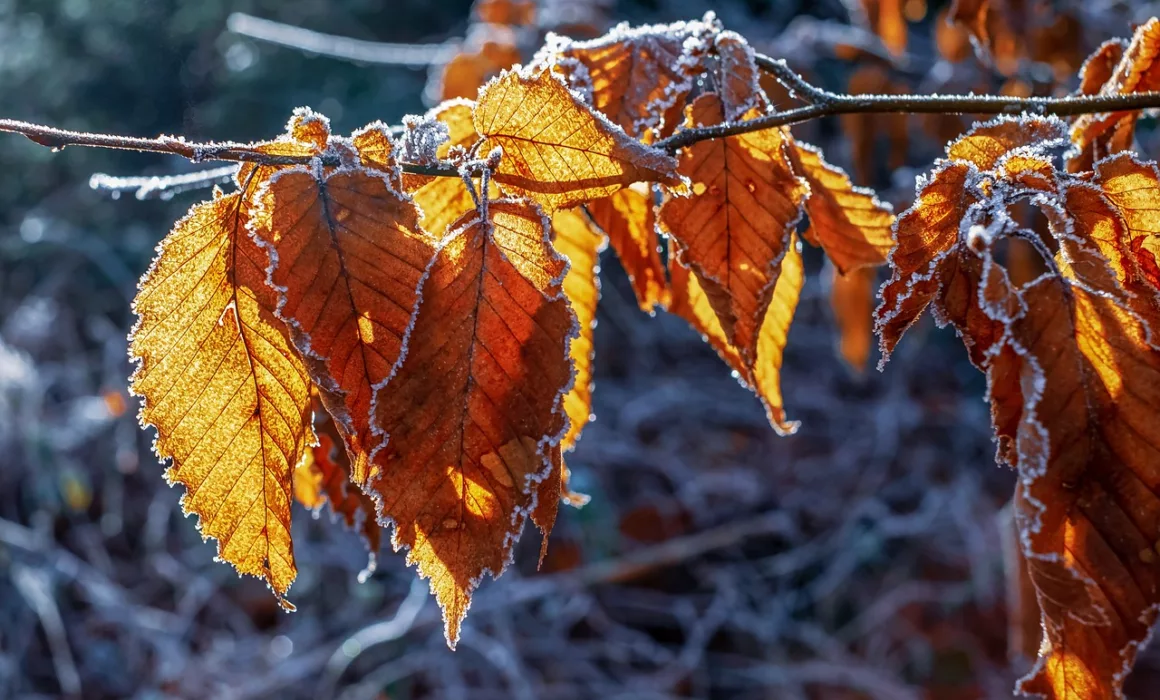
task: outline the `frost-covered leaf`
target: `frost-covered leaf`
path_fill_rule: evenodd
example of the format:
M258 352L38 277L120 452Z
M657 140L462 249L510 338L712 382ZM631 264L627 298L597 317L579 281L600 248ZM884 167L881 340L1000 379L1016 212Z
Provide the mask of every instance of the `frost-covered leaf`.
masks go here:
M576 321L562 289L567 261L551 248L545 222L535 206L512 200L489 201L485 215L471 211L455 224L425 274L410 344L397 372L375 393L375 419L387 438L372 460L380 476L372 483L381 507L381 515L395 522L393 546L409 548L408 562L418 567L443 609L448 641L454 646L473 591L485 574L500 576L510 559L512 548L535 501L538 481L558 478L560 447L567 425L563 402L574 378L568 343L576 334ZM538 517L542 529L552 524Z
M1016 513L1022 553L1038 598L1044 634L1038 662L1019 688L1051 700L1123 700L1122 685L1160 612L1160 436L1153 426L1160 406L1160 352L1153 334L1160 326L1159 291L1149 270L1155 258L1155 210L1160 207L1160 186L1155 167L1123 155L1097 162L1095 171L1068 175L1053 160L1064 125L1056 119L1000 119L978 127L949 149L950 161L942 162L920 188L918 204L898 221L895 277L886 285L878 322L885 347L930 302L937 320L953 326L987 379L999 459L1017 469ZM1047 272L1016 285L996 253L1010 236L1026 240L1043 256ZM1028 198L1047 216L1050 241L1040 241L1015 221L1008 208Z
M373 390L389 377L406 343L421 277L433 255L433 242L418 227L418 210L379 171L363 168L345 143L332 142L327 151L346 161L341 167L305 166L281 169L256 196L259 209L250 225L258 242L270 254L269 280L279 294L278 316L286 321L292 340L305 359L327 408L335 418L351 458L353 479L361 485L369 476L367 457L380 438L370 419Z
M785 247L800 218L802 203L809 191L807 184L793 173L786 155L788 133L774 128L721 139L700 142L682 151L679 171L691 181L692 196L669 198L662 206L657 217L677 248L679 260L695 273L719 319L725 336L748 366L754 366L758 331L773 293ZM688 126L720 124L724 117L722 101L715 93L700 96L689 109Z
M578 42L555 36L550 37L545 47L537 56L536 64L551 66L566 77L570 85L583 86L591 92L590 104L631 136L642 139L651 132L669 132L675 127L685 100L693 86L693 80L700 71L700 53L705 53L712 26L703 22L681 22L668 25L652 25L630 28L623 23L603 36L590 41Z
M1112 95L1154 91L1160 87L1160 19L1152 18L1139 26L1126 46L1118 42L1107 42L1099 47L1085 63L1081 72L1081 94ZM1106 155L1128 149L1132 144L1138 112L1114 112L1082 115L1075 118L1071 130L1071 139L1079 151L1070 164L1071 170L1088 169L1097 160ZM1108 74L1107 67L1113 56L1118 61Z
M676 161L662 152L641 144L583 102L549 71L530 72L526 71L507 71L481 89L474 115L475 128L484 138L481 153L487 153L499 146L504 154L494 177L501 186L532 198L551 212L608 195L634 182L653 181L677 184Z
M651 314L656 307L666 308L670 299L669 287L660 253L660 241L656 226L653 193L649 190L640 191L635 187L618 190L608 197L590 202L585 206L596 225L605 232L631 283L641 310Z
M807 242L822 247L839 272L844 274L860 267L882 265L886 260L887 254L893 245L892 229L894 217L890 206L879 201L871 190L854 187L846 173L825 161L820 150L810 145L795 141L791 142L788 152L794 172L809 184L810 190L805 206L809 219L809 227L803 236Z
M781 370L788 334L804 283L804 270L797 236L792 233L781 261L778 276L759 328L754 362L745 362L736 347L730 343L711 302L695 273L674 257L669 260L672 289L672 302L668 311L683 318L706 339L741 381L757 395L765 408L771 425L782 435L796 431L797 422L787 420L781 388Z
M592 367L594 349L593 338L596 322L596 309L600 297L599 254L607 242L607 238L594 227L581 210L565 210L556 213L552 219L553 244L556 250L569 261L569 270L563 282L563 290L577 319L579 336L571 342L570 351L575 371L574 383L563 403L570 425L560 445L565 452L573 448L592 413L593 372Z
M284 597L297 574L290 531L292 471L313 439L309 424L309 377L273 311L277 300L266 284L267 255L247 235L248 206L240 192L195 205L163 242L157 259L142 280L134 305L139 320L131 336L130 355L140 363L131 380L131 390L145 399L139 418L158 429L154 448L159 458L171 460L166 479L184 485L183 510L198 515L201 534L218 540L218 557L233 564L239 572L265 578L284 608L293 609Z

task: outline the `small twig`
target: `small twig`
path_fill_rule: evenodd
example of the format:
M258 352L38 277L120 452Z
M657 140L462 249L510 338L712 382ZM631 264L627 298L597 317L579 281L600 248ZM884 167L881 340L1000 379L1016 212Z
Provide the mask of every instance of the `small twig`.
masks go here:
M179 193L225 183L229 181L237 171L237 166L225 166L217 168L184 174L162 176L137 176L127 177L113 176L103 173L97 173L91 176L89 184L92 189L109 191L116 197L122 192L134 192L136 199L143 200L156 196L164 198Z
M324 56L365 63L395 65L416 68L424 68L446 62L461 42L458 38L439 44L400 44L361 40L335 35L326 34L241 13L236 11L227 18L227 28L232 32L265 42Z

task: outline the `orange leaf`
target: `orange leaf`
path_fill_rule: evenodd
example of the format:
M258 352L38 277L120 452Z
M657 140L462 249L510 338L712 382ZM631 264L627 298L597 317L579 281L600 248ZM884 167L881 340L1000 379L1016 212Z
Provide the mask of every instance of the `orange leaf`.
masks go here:
M316 395L314 407L314 426L319 443L309 450L306 459L295 470L295 494L302 505L316 512L329 502L332 514L342 518L347 527L358 530L368 548L369 560L365 575L374 571L382 539L381 528L376 518L375 502L351 481L351 464L344 447L344 441L333 420L319 403Z
M258 195L261 212L252 226L259 244L270 253L269 280L279 292L278 316L286 321L293 342L306 359L324 403L341 429L351 458L353 479L361 485L369 476L367 456L380 439L369 418L374 388L388 378L399 358L409 329L421 275L433 256L433 245L418 227L418 213L414 205L379 175L352 164L336 168L295 167L281 170ZM352 158L337 147L331 150L344 158Z
M508 71L481 89L474 117L475 128L484 138L482 154L500 146L504 154L494 178L502 186L530 197L552 211L608 195L636 181L657 181L675 185L678 181L674 159L633 139L583 102L548 70L536 73Z
M1032 580L1038 588L1046 639L1038 664L1021 686L1023 692L1038 692L1050 699L1100 700L1122 697L1122 683L1160 610L1160 498L1155 493L1160 452L1153 423L1160 401L1160 352L1149 346L1146 322L1158 328L1159 315L1142 318L1130 312L1114 270L1090 242L1073 240L1070 233L1059 237L1061 249L1054 262L1061 274L1042 278L1023 292L1028 310L1011 325L1011 344L1022 356L1021 384L1030 388L1017 434L1020 480L1017 503Z
M1088 94L1111 95L1154 91L1160 88L1160 61L1156 60L1160 52L1160 19L1153 18L1138 27L1126 47L1112 42L1105 43L1085 62L1081 75L1081 89L1091 90L1099 78L1104 78L1106 65L1112 56L1120 54L1117 64L1097 91ZM1108 154L1129 148L1132 144L1138 112L1114 112L1077 116L1072 124L1071 139L1081 153L1073 161L1073 169L1090 166L1092 162Z
M133 307L139 318L131 336L130 355L140 363L131 380L131 391L145 398L140 420L157 428L156 455L172 461L166 479L186 486L182 509L198 515L201 533L219 540L218 557L233 564L239 572L264 578L285 608L293 609L283 598L297 574L290 531L292 472L313 438L309 428L309 377L273 312L275 297L266 284L267 256L246 233L248 213L242 194L217 195L214 199L194 206L162 243L157 260L143 278Z
M839 333L839 350L842 357L851 368L858 372L864 371L871 350L873 331L873 302L877 275L875 268L860 268L845 275L840 274L835 267L831 267L831 305Z
M809 184L810 192L805 204L810 224L804 236L807 242L822 247L841 275L860 267L885 264L887 254L893 245L892 228L894 217L890 206L879 201L872 191L854 187L845 172L825 161L819 149L804 143L791 141L788 151L794 172Z
M692 181L692 197L672 197L661 206L658 217L676 245L680 260L695 273L719 319L727 341L737 349L744 363L753 366L759 328L773 293L785 247L801 215L801 206L809 187L793 174L785 153L787 134L783 130L771 129L696 144L682 151L680 172ZM715 94L699 96L690 109L687 121L690 126L712 125L723 121L722 101Z
M563 73L573 86L591 93L591 105L631 136L642 139L649 134L669 131L676 126L666 119L672 113L679 119L680 109L693 86L693 79L700 70L700 63L687 53L684 44L687 38L707 36L711 27L702 22L681 22L669 25L644 26L630 29L623 25L594 40L577 42L557 37L537 55L536 64L546 64Z
M552 249L538 209L514 200L489 201L485 216L472 212L461 218L427 270L410 343L398 370L376 394L376 420L388 437L373 460L381 476L372 484L380 499L381 515L396 523L393 546L409 548L408 562L417 566L443 608L448 642L454 646L473 591L486 572L496 577L505 569L527 513L534 506L537 481L559 478L559 444L567 428L562 403L574 377L568 346L577 324L561 288L567 262Z
M669 260L673 295L669 311L685 319L704 337L736 374L737 378L754 391L764 406L771 424L779 434L792 434L799 424L786 418L780 380L785 345L804 281L804 271L797 236L791 234L770 301L760 325L755 362L746 364L738 351L728 340L715 311L696 274L674 257Z
M600 296L599 253L607 243L606 237L595 229L581 211L567 210L555 213L552 220L554 248L570 262L569 270L563 282L563 289L578 323L579 336L572 341L570 351L575 371L574 383L563 403L570 424L561 444L562 451L571 450L592 415L592 389L593 335L596 323L596 310Z
M875 312L876 324L883 356L880 365L885 363L902 335L920 316L943 285L958 273L961 257L956 250L960 242L960 224L977 198L969 184L972 171L995 168L1007 154L1033 144L1057 145L1063 137L1062 123L1055 119L1032 118L1017 119L1000 118L974 128L948 147L949 160L939 161L935 169L921 186L915 204L898 218L895 237L897 242L889 257L894 274L881 290L882 302ZM946 319L941 312L935 319Z
M664 266L660 256L660 242L657 230L651 191L640 192L633 188L625 188L605 198L590 202L585 206L596 225L605 232L629 278L641 310L651 314L657 306L664 308L669 304L670 294Z

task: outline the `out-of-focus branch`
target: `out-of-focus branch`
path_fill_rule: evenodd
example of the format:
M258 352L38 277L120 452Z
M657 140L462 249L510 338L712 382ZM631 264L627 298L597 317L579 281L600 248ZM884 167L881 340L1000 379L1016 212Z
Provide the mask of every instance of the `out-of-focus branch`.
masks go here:
M122 192L134 192L136 199L143 200L153 197L167 198L179 193L225 183L229 181L237 171L237 166L224 166L218 168L183 174L164 176L139 176L125 177L113 176L103 173L97 173L91 176L89 184L92 189L107 191L116 197Z
M461 41L457 39L438 44L400 44L361 40L318 32L237 12L230 15L226 22L229 31L258 40L319 55L364 63L394 65L416 68L424 68L446 62Z

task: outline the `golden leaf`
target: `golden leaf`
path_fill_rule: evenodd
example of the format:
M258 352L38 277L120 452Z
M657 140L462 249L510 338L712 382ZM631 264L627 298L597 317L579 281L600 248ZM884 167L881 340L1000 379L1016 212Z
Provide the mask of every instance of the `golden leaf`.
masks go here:
M788 152L794 172L809 184L809 195L805 201L805 208L809 218L809 227L804 235L805 240L822 248L841 274L845 274L856 268L883 264L893 244L892 228L894 217L890 206L879 201L872 191L854 187L846 173L825 161L819 149L804 143L791 141Z
M620 190L608 197L590 202L585 206L595 224L607 235L609 243L617 255L631 283L641 310L651 314L656 307L667 308L670 297L664 264L660 256L660 242L657 230L651 191L640 192L634 187Z
M273 316L274 296L266 284L266 255L246 233L247 209L242 194L236 193L194 206L163 242L157 259L142 280L134 305L139 320L131 336L130 355L140 363L131 380L131 390L145 399L139 418L158 429L154 450L160 458L171 460L166 479L186 486L182 509L199 516L201 534L219 540L219 557L233 564L239 572L264 578L287 610L293 607L283 599L297 573L290 532L292 472L313 438L309 428L309 379L280 322Z
M567 262L551 248L543 219L536 208L512 199L488 202L485 217L473 211L463 217L440 248L427 273L409 347L396 374L376 393L376 420L388 437L373 460L381 476L372 484L380 499L381 515L395 521L393 546L409 548L408 562L418 567L443 609L448 641L454 646L473 591L486 572L496 577L504 570L540 482L560 469L558 446L567 426L562 403L574 375L568 347L576 322L561 288Z
M672 197L663 204L657 217L677 247L679 259L697 275L698 281L717 314L728 342L735 347L746 364L753 366L759 328L771 298L785 248L801 214L801 205L809 191L807 184L793 174L785 152L787 133L776 128L716 140L700 142L682 151L679 171L692 181L692 197ZM688 126L714 125L723 121L722 102L714 93L700 96L689 109Z
M503 156L494 178L503 187L530 197L551 211L606 196L634 182L657 181L675 185L678 181L674 159L633 139L583 102L549 71L535 73L508 71L484 87L480 93L474 116L475 129L484 137L481 153L487 153L497 147L503 148Z
M804 283L804 270L797 235L791 234L770 301L760 323L755 362L745 363L739 352L728 340L715 311L696 274L675 258L670 258L670 272L672 287L672 301L669 311L685 319L703 336L743 383L753 390L764 406L770 423L779 434L791 434L798 428L797 422L787 420L781 388L781 370L788 334Z
M570 423L561 445L562 451L572 450L592 412L592 366L594 349L593 338L596 322L596 309L600 297L599 254L607 242L606 237L595 229L581 210L564 210L556 213L552 219L553 240L554 248L569 261L570 267L563 283L563 289L578 323L579 336L571 342L570 352L575 372L574 384L562 403Z

